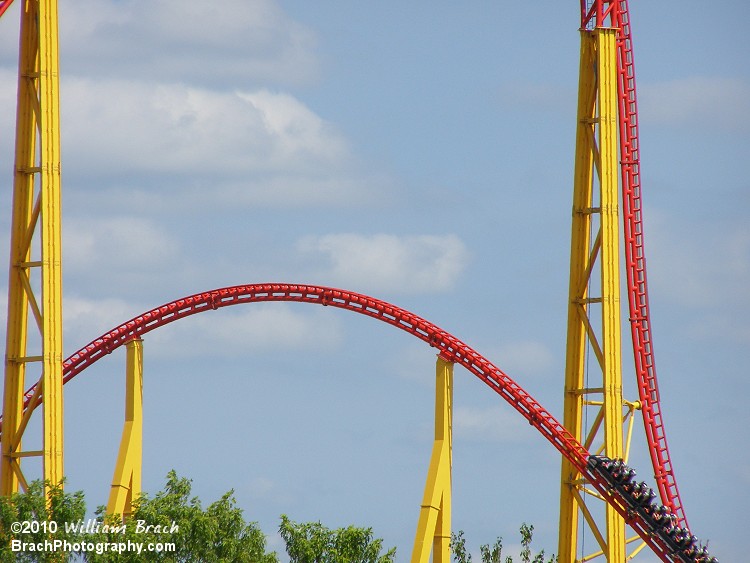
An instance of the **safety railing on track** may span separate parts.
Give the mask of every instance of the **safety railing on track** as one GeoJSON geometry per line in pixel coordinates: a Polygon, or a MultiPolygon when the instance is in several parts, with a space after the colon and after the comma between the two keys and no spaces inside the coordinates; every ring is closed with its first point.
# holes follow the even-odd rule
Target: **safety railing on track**
{"type": "MultiPolygon", "coordinates": [[[[374,298],[340,289],[309,285],[287,284],[252,284],[223,288],[189,296],[155,308],[120,325],[97,338],[67,358],[63,365],[63,380],[66,384],[82,371],[129,341],[142,336],[164,325],[196,314],[234,305],[272,301],[310,303],[344,309],[377,319],[411,334],[435,348],[444,359],[462,366],[486,383],[533,426],[567,459],[580,471],[595,490],[624,517],[627,523],[664,562],[687,561],[675,555],[673,545],[659,533],[655,533],[652,524],[644,514],[633,509],[631,505],[601,473],[593,470],[589,453],[563,426],[514,380],[472,348],[442,329],[420,317],[394,305],[374,298]]],[[[25,393],[24,412],[37,407],[43,402],[35,384],[25,393]]]]}
{"type": "Polygon", "coordinates": [[[685,526],[680,525],[678,517],[669,507],[655,503],[656,493],[644,482],[635,482],[636,472],[621,460],[613,460],[603,456],[590,456],[588,465],[592,472],[603,478],[611,492],[615,493],[628,505],[630,513],[637,513],[643,517],[652,534],[658,535],[667,548],[671,550],[671,555],[675,560],[687,563],[718,563],[717,558],[711,556],[706,545],[701,544],[696,536],[685,526]]]}
{"type": "Polygon", "coordinates": [[[683,526],[687,528],[687,520],[680,497],[670,457],[661,408],[651,332],[643,228],[637,105],[634,61],[628,4],[627,0],[618,0],[617,9],[613,13],[618,31],[618,84],[620,127],[620,149],[626,272],[631,331],[634,353],[635,370],[647,441],[657,486],[662,503],[676,515],[683,526]]]}

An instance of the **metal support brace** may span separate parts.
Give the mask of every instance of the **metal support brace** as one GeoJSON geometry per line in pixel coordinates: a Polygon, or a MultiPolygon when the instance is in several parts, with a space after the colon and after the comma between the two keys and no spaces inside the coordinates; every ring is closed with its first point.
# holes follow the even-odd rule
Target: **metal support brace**
{"type": "Polygon", "coordinates": [[[450,563],[451,516],[452,448],[453,367],[453,363],[438,356],[436,368],[435,437],[417,529],[411,563],[425,563],[429,561],[431,550],[433,555],[433,563],[450,563]]]}
{"type": "Polygon", "coordinates": [[[117,462],[113,477],[107,509],[107,514],[131,515],[133,510],[133,500],[137,499],[141,492],[142,458],[142,435],[143,431],[142,412],[143,371],[142,364],[143,352],[141,339],[135,339],[127,342],[125,419],[117,462]]]}
{"type": "Polygon", "coordinates": [[[9,496],[26,483],[19,461],[31,453],[22,451],[22,437],[28,421],[23,413],[24,391],[29,379],[38,381],[43,394],[42,437],[43,479],[56,486],[63,480],[62,312],[61,235],[61,179],[59,105],[59,78],[57,0],[27,0],[23,5],[21,20],[13,205],[3,408],[2,455],[0,459],[0,495],[9,496]],[[37,340],[28,334],[29,308],[39,329],[41,353],[28,354],[27,345],[37,340]],[[40,252],[40,259],[32,259],[32,250],[40,252]]]}
{"type": "MultiPolygon", "coordinates": [[[[565,428],[589,449],[598,437],[603,443],[598,451],[612,458],[623,458],[623,401],[622,388],[618,182],[616,29],[598,27],[581,33],[581,48],[572,232],[564,418],[565,428]],[[587,348],[592,350],[597,361],[590,374],[592,381],[587,383],[587,348]],[[590,426],[583,413],[588,406],[597,408],[597,414],[590,426]],[[593,322],[592,305],[601,307],[600,324],[593,322]],[[591,397],[592,393],[600,396],[598,401],[591,397]],[[598,224],[596,238],[591,239],[598,224]],[[598,290],[599,296],[589,294],[598,290]]],[[[579,545],[582,521],[586,523],[609,563],[624,563],[626,556],[624,519],[608,504],[604,509],[604,523],[597,523],[585,503],[585,481],[570,461],[563,460],[561,475],[560,527],[558,559],[562,563],[580,561],[579,545]]]]}

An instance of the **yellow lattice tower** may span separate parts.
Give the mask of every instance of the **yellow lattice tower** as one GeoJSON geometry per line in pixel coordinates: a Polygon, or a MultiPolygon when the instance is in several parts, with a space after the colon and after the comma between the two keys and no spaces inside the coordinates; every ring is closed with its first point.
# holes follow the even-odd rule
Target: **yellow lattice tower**
{"type": "Polygon", "coordinates": [[[57,0],[25,0],[22,4],[20,39],[19,72],[8,307],[0,475],[0,495],[9,495],[27,484],[20,464],[22,457],[43,457],[43,478],[56,485],[63,477],[62,317],[59,84],[57,0]],[[40,384],[31,402],[43,398],[43,433],[41,451],[22,451],[22,438],[33,409],[23,410],[25,388],[37,378],[40,384]],[[29,338],[29,320],[38,328],[39,338],[29,338]],[[39,348],[30,353],[29,347],[39,348]]]}
{"type": "MultiPolygon", "coordinates": [[[[581,31],[581,43],[569,291],[568,330],[564,408],[564,426],[588,449],[612,458],[626,458],[628,447],[624,439],[624,424],[632,422],[632,413],[637,404],[624,402],[622,384],[619,231],[618,95],[617,90],[617,29],[598,26],[581,31]],[[593,355],[589,363],[587,354],[593,355]]],[[[597,501],[585,480],[569,461],[563,459],[561,475],[560,527],[558,556],[560,563],[570,563],[603,557],[610,563],[626,561],[625,521],[611,506],[597,501]],[[597,543],[589,555],[581,555],[584,532],[597,543]]]]}

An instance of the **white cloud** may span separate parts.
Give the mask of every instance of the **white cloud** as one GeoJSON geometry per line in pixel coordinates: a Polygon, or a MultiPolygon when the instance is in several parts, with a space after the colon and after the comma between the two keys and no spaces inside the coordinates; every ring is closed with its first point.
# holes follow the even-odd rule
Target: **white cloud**
{"type": "MultiPolygon", "coordinates": [[[[277,353],[281,350],[288,352],[298,350],[334,351],[344,339],[339,321],[325,310],[298,311],[284,303],[259,303],[236,307],[232,310],[210,311],[174,322],[145,336],[149,358],[202,358],[220,355],[224,357],[240,357],[249,353],[277,353]]],[[[66,350],[70,353],[110,330],[146,311],[141,305],[119,299],[93,299],[65,296],[64,307],[66,350]]]]}
{"type": "Polygon", "coordinates": [[[239,98],[249,103],[260,115],[264,127],[264,131],[273,142],[275,151],[283,164],[288,164],[290,159],[311,157],[317,160],[335,162],[347,155],[347,147],[342,138],[326,123],[291,95],[280,93],[272,93],[267,90],[261,90],[251,93],[238,93],[239,98]]]}
{"type": "Polygon", "coordinates": [[[218,354],[237,357],[249,353],[300,350],[335,350],[344,337],[337,319],[325,311],[316,310],[302,313],[287,304],[274,303],[270,304],[252,304],[229,311],[214,312],[206,312],[185,321],[180,321],[154,333],[148,338],[153,343],[154,355],[161,357],[207,357],[218,354]]]}
{"type": "Polygon", "coordinates": [[[426,235],[400,236],[387,234],[365,235],[344,233],[305,237],[298,242],[299,249],[306,253],[324,255],[329,267],[317,275],[339,285],[375,292],[391,291],[406,292],[437,292],[451,290],[468,262],[468,250],[456,235],[426,235]]]}
{"type": "Polygon", "coordinates": [[[489,357],[499,367],[514,378],[531,375],[541,375],[546,373],[554,366],[555,360],[554,356],[549,348],[541,342],[529,340],[505,342],[491,351],[489,357]]]}
{"type": "Polygon", "coordinates": [[[68,353],[72,353],[73,348],[78,349],[99,336],[142,312],[136,309],[134,305],[120,299],[89,299],[65,295],[63,309],[66,349],[68,353]]]}
{"type": "Polygon", "coordinates": [[[292,170],[280,170],[276,173],[267,177],[226,182],[217,187],[210,200],[206,201],[205,190],[197,189],[188,190],[185,194],[187,202],[204,206],[217,205],[225,207],[324,207],[333,208],[383,203],[375,200],[379,198],[384,199],[388,197],[387,191],[390,186],[390,180],[370,178],[345,171],[338,173],[331,169],[327,175],[324,171],[301,171],[296,173],[292,170]]]}
{"type": "Polygon", "coordinates": [[[731,78],[696,76],[659,83],[645,84],[639,87],[639,115],[642,120],[657,123],[679,126],[693,127],[697,126],[732,131],[747,132],[750,127],[750,83],[740,78],[731,78]]]}
{"type": "Polygon", "coordinates": [[[183,176],[196,174],[221,178],[240,174],[277,172],[281,170],[304,170],[337,166],[347,155],[346,142],[332,128],[292,96],[261,91],[250,93],[226,93],[174,84],[155,84],[119,81],[73,79],[64,83],[62,124],[67,156],[82,170],[92,169],[112,175],[143,173],[168,173],[183,176]]]}
{"type": "Polygon", "coordinates": [[[0,69],[0,89],[0,107],[5,108],[0,114],[0,152],[0,164],[2,167],[2,171],[12,170],[12,166],[14,155],[15,110],[17,102],[17,75],[15,71],[0,69]],[[6,85],[12,85],[10,88],[6,85]]]}
{"type": "Polygon", "coordinates": [[[179,244],[159,226],[148,220],[134,217],[120,217],[115,216],[107,218],[87,219],[70,218],[63,224],[63,240],[66,269],[70,268],[73,273],[94,269],[105,270],[143,271],[157,265],[164,266],[173,260],[178,253],[179,244]]]}
{"type": "MultiPolygon", "coordinates": [[[[263,90],[252,92],[221,92],[175,84],[154,84],[118,81],[71,79],[64,84],[62,121],[66,170],[75,177],[94,176],[98,194],[105,188],[121,189],[133,193],[133,189],[153,189],[148,198],[162,209],[189,206],[328,205],[345,205],[372,199],[372,180],[363,177],[344,137],[331,125],[291,95],[263,90]],[[169,186],[179,186],[179,199],[171,197],[169,186]]],[[[72,184],[77,188],[85,182],[77,181],[72,184]]]]}
{"type": "MultiPolygon", "coordinates": [[[[359,162],[351,155],[347,140],[330,124],[289,93],[268,90],[298,84],[317,72],[314,33],[288,17],[274,0],[230,0],[220,6],[195,0],[153,3],[142,0],[111,1],[84,0],[76,4],[61,3],[61,115],[63,159],[67,194],[95,183],[97,196],[116,190],[127,192],[150,191],[151,203],[161,208],[248,206],[350,205],[372,200],[373,179],[364,177],[359,162]],[[166,192],[179,188],[180,198],[166,192]]],[[[4,107],[15,107],[15,56],[0,73],[0,99],[4,107]]],[[[11,165],[13,138],[5,134],[0,140],[0,164],[11,165]]],[[[13,111],[0,115],[0,129],[14,130],[13,111]]]]}
{"type": "MultiPolygon", "coordinates": [[[[19,27],[20,13],[20,7],[22,2],[16,0],[8,9],[0,19],[0,65],[13,65],[14,69],[18,61],[17,53],[18,51],[20,26],[19,27]]],[[[0,82],[1,85],[5,82],[0,82]]]]}
{"type": "MultiPolygon", "coordinates": [[[[149,358],[202,358],[220,355],[224,357],[240,357],[249,353],[277,353],[281,351],[334,351],[343,340],[343,332],[338,320],[324,310],[300,312],[284,303],[258,303],[237,307],[233,310],[209,311],[177,321],[146,335],[149,358]]],[[[119,299],[94,299],[66,296],[64,304],[65,334],[68,354],[108,331],[147,311],[139,305],[119,299]]]]}
{"type": "Polygon", "coordinates": [[[470,407],[457,407],[454,411],[453,426],[456,438],[466,440],[486,442],[520,442],[527,438],[522,429],[528,426],[516,412],[504,407],[488,407],[484,408],[470,407]]]}
{"type": "Polygon", "coordinates": [[[299,84],[317,77],[316,37],[310,29],[288,17],[275,1],[269,0],[228,0],[219,4],[194,0],[165,0],[155,3],[144,0],[114,1],[83,0],[74,2],[62,1],[60,7],[61,47],[67,72],[78,75],[145,77],[162,81],[197,81],[201,83],[247,84],[261,81],[282,84],[299,84]]]}

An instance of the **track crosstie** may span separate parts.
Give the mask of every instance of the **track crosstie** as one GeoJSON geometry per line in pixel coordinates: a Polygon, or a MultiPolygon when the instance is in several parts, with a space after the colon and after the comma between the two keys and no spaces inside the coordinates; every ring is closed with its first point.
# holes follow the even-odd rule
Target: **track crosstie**
{"type": "MultiPolygon", "coordinates": [[[[235,305],[274,301],[308,303],[340,308],[371,317],[401,329],[434,347],[445,360],[461,365],[480,379],[498,394],[544,436],[558,451],[575,465],[604,499],[618,510],[630,525],[663,561],[672,561],[669,548],[662,539],[651,532],[648,524],[642,516],[630,510],[626,502],[616,494],[602,476],[592,471],[588,466],[589,452],[545,409],[510,377],[479,353],[449,333],[419,316],[384,301],[364,295],[340,289],[310,285],[266,283],[234,286],[196,294],[170,302],[131,319],[97,338],[67,358],[64,363],[63,380],[66,384],[88,367],[134,338],[138,338],[166,324],[200,313],[235,305]]],[[[35,384],[25,392],[24,411],[38,407],[42,401],[35,384]]]]}
{"type": "MultiPolygon", "coordinates": [[[[643,415],[645,431],[657,485],[662,503],[676,514],[683,525],[687,527],[687,521],[679,493],[669,452],[661,409],[654,357],[649,308],[643,229],[638,124],[634,59],[628,0],[581,0],[581,29],[588,29],[601,24],[608,18],[611,26],[618,30],[618,86],[620,125],[620,160],[622,183],[623,225],[625,245],[625,256],[631,331],[637,384],[643,415]]],[[[14,0],[0,0],[0,17],[9,8],[14,0]]]]}
{"type": "MultiPolygon", "coordinates": [[[[510,378],[480,355],[441,329],[404,310],[375,299],[346,291],[307,285],[259,284],[220,289],[175,301],[137,317],[102,336],[74,354],[63,363],[63,381],[67,382],[84,369],[128,340],[175,320],[203,311],[236,304],[264,301],[293,301],[323,304],[350,310],[373,317],[398,327],[436,347],[445,359],[462,365],[496,391],[546,437],[591,483],[611,504],[618,505],[618,499],[605,492],[606,483],[586,468],[587,451],[545,410],[510,378]]],[[[667,443],[656,374],[648,295],[643,227],[637,104],[633,47],[628,0],[580,0],[581,29],[608,26],[617,29],[617,56],[619,112],[619,141],[626,276],[636,379],[646,436],[659,495],[663,504],[687,527],[687,521],[678,490],[667,443]]],[[[42,401],[39,387],[35,385],[24,394],[24,410],[36,408],[42,401]]],[[[638,527],[638,517],[631,514],[625,517],[638,534],[649,536],[638,527]]],[[[14,1],[0,0],[0,17],[14,1]]],[[[661,556],[658,541],[653,539],[647,543],[661,556]]],[[[618,509],[624,516],[628,511],[623,504],[618,509]]]]}

